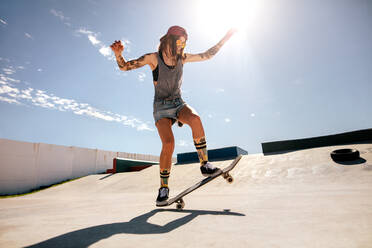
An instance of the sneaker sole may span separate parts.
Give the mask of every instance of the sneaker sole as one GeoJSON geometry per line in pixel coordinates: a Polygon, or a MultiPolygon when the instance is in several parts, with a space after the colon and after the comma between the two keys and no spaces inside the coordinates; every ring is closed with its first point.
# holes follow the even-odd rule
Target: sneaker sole
{"type": "Polygon", "coordinates": [[[167,206],[167,200],[160,202],[156,202],[156,206],[159,207],[167,206]]]}
{"type": "Polygon", "coordinates": [[[222,170],[220,169],[217,170],[217,171],[211,174],[207,174],[203,173],[201,174],[205,177],[209,177],[213,176],[217,174],[222,170]]]}

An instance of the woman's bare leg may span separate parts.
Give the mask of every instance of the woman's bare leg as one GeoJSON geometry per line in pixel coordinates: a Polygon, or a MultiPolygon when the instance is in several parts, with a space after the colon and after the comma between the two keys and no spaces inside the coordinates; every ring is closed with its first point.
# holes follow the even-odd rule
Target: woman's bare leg
{"type": "Polygon", "coordinates": [[[159,168],[160,166],[161,187],[168,187],[168,180],[171,168],[172,162],[172,157],[175,145],[173,132],[172,131],[172,122],[170,119],[166,118],[162,118],[156,122],[156,126],[158,130],[158,133],[161,139],[162,143],[162,150],[160,156],[160,163],[159,168]]]}
{"type": "Polygon", "coordinates": [[[179,114],[178,118],[181,122],[190,126],[192,130],[193,139],[199,139],[206,136],[205,135],[205,134],[203,126],[200,118],[196,111],[194,109],[187,105],[185,105],[181,110],[179,114]]]}
{"type": "Polygon", "coordinates": [[[201,165],[205,165],[208,161],[208,157],[207,148],[204,129],[200,118],[196,111],[186,104],[181,110],[178,117],[179,121],[188,125],[191,127],[193,136],[194,144],[196,148],[201,165]]]}

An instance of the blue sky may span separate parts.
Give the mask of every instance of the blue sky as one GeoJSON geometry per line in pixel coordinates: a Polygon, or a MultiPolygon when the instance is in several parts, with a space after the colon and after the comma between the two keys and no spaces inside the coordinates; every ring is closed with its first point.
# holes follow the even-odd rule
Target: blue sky
{"type": "MultiPolygon", "coordinates": [[[[152,116],[153,87],[151,70],[147,67],[127,72],[119,71],[109,47],[114,40],[121,40],[125,45],[124,58],[129,59],[137,58],[143,54],[156,51],[160,37],[165,34],[169,26],[180,25],[187,29],[189,37],[185,51],[191,53],[203,52],[217,43],[227,30],[231,20],[240,22],[243,31],[229,41],[212,60],[196,63],[189,63],[184,66],[183,97],[187,103],[196,109],[202,118],[206,133],[209,149],[237,145],[251,153],[261,152],[261,142],[318,136],[372,127],[372,1],[364,0],[304,1],[274,0],[246,1],[196,1],[148,0],[130,1],[108,0],[51,1],[1,0],[0,8],[0,137],[15,140],[94,148],[107,150],[160,155],[161,145],[152,116]]],[[[173,127],[176,143],[175,153],[194,151],[190,127],[186,126],[182,128],[173,127]]]]}

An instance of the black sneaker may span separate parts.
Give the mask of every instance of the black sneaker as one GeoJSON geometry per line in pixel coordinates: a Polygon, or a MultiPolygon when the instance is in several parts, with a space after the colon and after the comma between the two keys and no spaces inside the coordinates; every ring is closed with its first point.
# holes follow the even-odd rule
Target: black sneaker
{"type": "Polygon", "coordinates": [[[167,187],[161,187],[159,190],[158,196],[156,201],[156,205],[159,206],[164,206],[168,203],[165,201],[167,201],[169,197],[169,188],[167,187]]]}
{"type": "Polygon", "coordinates": [[[220,169],[212,165],[211,163],[207,162],[206,164],[200,167],[201,172],[203,176],[207,177],[211,176],[219,171],[220,171],[220,169]]]}

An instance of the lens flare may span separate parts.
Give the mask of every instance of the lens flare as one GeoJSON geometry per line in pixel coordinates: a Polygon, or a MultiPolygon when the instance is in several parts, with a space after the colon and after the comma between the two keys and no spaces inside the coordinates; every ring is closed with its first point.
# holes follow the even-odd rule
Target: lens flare
{"type": "Polygon", "coordinates": [[[227,1],[225,0],[202,0],[198,2],[197,10],[198,8],[198,26],[203,29],[203,33],[210,39],[215,39],[225,34],[229,29],[234,28],[238,30],[236,36],[244,36],[247,31],[248,26],[250,25],[254,18],[257,13],[255,13],[256,5],[256,1],[232,0],[227,1]]]}

